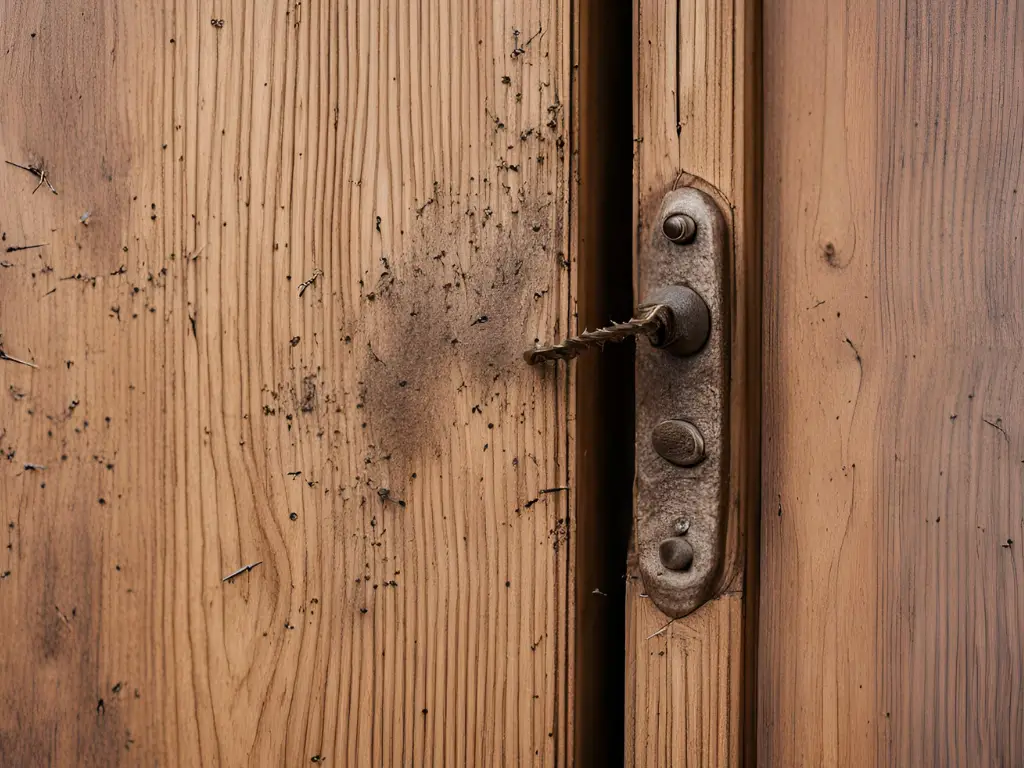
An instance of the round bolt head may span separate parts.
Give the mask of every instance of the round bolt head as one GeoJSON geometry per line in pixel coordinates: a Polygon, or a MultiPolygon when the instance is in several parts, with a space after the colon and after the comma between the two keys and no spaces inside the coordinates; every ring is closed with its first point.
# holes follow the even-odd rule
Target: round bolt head
{"type": "Polygon", "coordinates": [[[667,238],[675,243],[684,244],[688,243],[693,240],[696,234],[696,224],[693,218],[685,214],[677,214],[669,215],[663,223],[663,231],[667,238]]]}
{"type": "Polygon", "coordinates": [[[663,421],[656,425],[652,434],[652,445],[661,457],[678,466],[685,467],[692,467],[702,462],[706,456],[704,440],[698,429],[692,424],[686,421],[673,419],[663,421]]]}
{"type": "Polygon", "coordinates": [[[668,285],[654,290],[644,298],[642,306],[647,307],[659,304],[664,304],[668,312],[668,321],[662,331],[655,337],[651,339],[652,346],[678,356],[686,356],[694,354],[702,349],[710,336],[711,328],[710,310],[702,297],[691,288],[683,285],[668,285]]]}
{"type": "Polygon", "coordinates": [[[694,552],[691,543],[685,538],[677,536],[668,538],[662,541],[659,548],[659,553],[662,564],[667,568],[673,571],[685,571],[691,568],[694,557],[694,552]]]}

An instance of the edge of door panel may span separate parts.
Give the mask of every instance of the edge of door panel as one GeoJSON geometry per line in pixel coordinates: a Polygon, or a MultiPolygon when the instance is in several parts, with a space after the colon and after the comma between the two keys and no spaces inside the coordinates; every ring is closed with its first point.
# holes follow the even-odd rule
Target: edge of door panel
{"type": "MultiPolygon", "coordinates": [[[[649,603],[632,562],[627,582],[626,764],[755,765],[758,574],[759,562],[762,303],[761,254],[761,1],[755,0],[633,0],[634,108],[634,211],[645,210],[669,189],[692,183],[714,194],[731,220],[732,294],[730,430],[729,547],[733,576],[723,593],[689,616],[672,622],[649,603]]],[[[635,218],[633,238],[640,243],[641,222],[635,218]]]]}

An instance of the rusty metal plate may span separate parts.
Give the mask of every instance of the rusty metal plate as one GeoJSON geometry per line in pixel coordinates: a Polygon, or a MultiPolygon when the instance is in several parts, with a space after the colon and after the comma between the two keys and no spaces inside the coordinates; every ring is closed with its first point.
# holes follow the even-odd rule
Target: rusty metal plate
{"type": "MultiPolygon", "coordinates": [[[[728,465],[727,439],[729,382],[728,229],[722,213],[711,197],[697,189],[690,187],[669,191],[659,210],[643,217],[645,226],[637,258],[637,290],[642,303],[668,285],[687,285],[702,297],[710,311],[711,327],[707,342],[694,354],[679,356],[641,343],[636,349],[636,496],[635,529],[638,564],[647,595],[668,617],[683,617],[696,609],[719,590],[724,560],[728,465]],[[696,223],[696,234],[687,242],[672,242],[662,225],[675,214],[686,214],[696,223]],[[693,426],[699,435],[701,456],[686,460],[699,438],[678,422],[693,426]]],[[[669,234],[677,235],[679,218],[668,224],[669,234]]]]}

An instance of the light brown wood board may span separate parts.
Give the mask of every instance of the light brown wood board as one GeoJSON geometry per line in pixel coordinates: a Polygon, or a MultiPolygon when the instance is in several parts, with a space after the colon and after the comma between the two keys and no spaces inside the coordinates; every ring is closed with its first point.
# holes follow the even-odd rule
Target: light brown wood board
{"type": "Polygon", "coordinates": [[[0,360],[0,509],[4,532],[0,563],[4,648],[0,656],[0,754],[5,764],[482,764],[565,763],[572,752],[572,515],[573,389],[565,368],[529,369],[520,361],[523,348],[569,331],[574,274],[569,237],[571,18],[569,1],[286,2],[42,4],[11,0],[0,11],[0,80],[5,84],[0,159],[44,170],[57,195],[28,170],[0,166],[0,230],[6,251],[0,271],[0,329],[5,353],[38,367],[0,360]],[[257,561],[257,566],[225,583],[224,576],[257,561]]]}
{"type": "Polygon", "coordinates": [[[790,0],[764,4],[765,276],[764,497],[759,659],[759,762],[779,766],[1018,765],[1024,762],[1024,594],[1021,590],[1024,403],[1021,384],[1022,295],[1021,246],[1024,182],[1021,160],[1024,8],[1018,3],[814,3],[790,0]]]}

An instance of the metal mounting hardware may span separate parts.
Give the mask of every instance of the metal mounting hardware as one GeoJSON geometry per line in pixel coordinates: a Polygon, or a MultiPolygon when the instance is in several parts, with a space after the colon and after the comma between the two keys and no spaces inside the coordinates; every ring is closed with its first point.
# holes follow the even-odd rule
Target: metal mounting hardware
{"type": "Polygon", "coordinates": [[[672,317],[688,311],[690,319],[701,314],[707,324],[700,333],[689,333],[689,343],[664,345],[675,355],[653,346],[638,345],[636,356],[636,545],[639,568],[647,594],[661,611],[674,618],[689,614],[720,590],[726,540],[728,363],[728,230],[722,213],[710,196],[693,187],[669,191],[658,210],[645,212],[643,238],[637,249],[638,294],[650,304],[657,303],[672,307],[672,317]],[[699,302],[702,312],[681,308],[699,302]]]}
{"type": "Polygon", "coordinates": [[[588,348],[601,347],[608,342],[619,342],[640,335],[646,335],[653,346],[677,355],[689,355],[700,349],[707,340],[710,327],[710,317],[708,307],[696,292],[686,286],[678,285],[659,289],[653,293],[650,300],[638,309],[637,316],[625,323],[618,323],[592,331],[587,331],[556,344],[536,347],[525,352],[524,359],[528,364],[533,365],[550,360],[568,360],[576,357],[588,348]]]}
{"type": "Polygon", "coordinates": [[[663,223],[663,229],[665,236],[675,243],[689,243],[694,237],[696,233],[696,224],[690,215],[676,213],[666,218],[663,223]]]}

